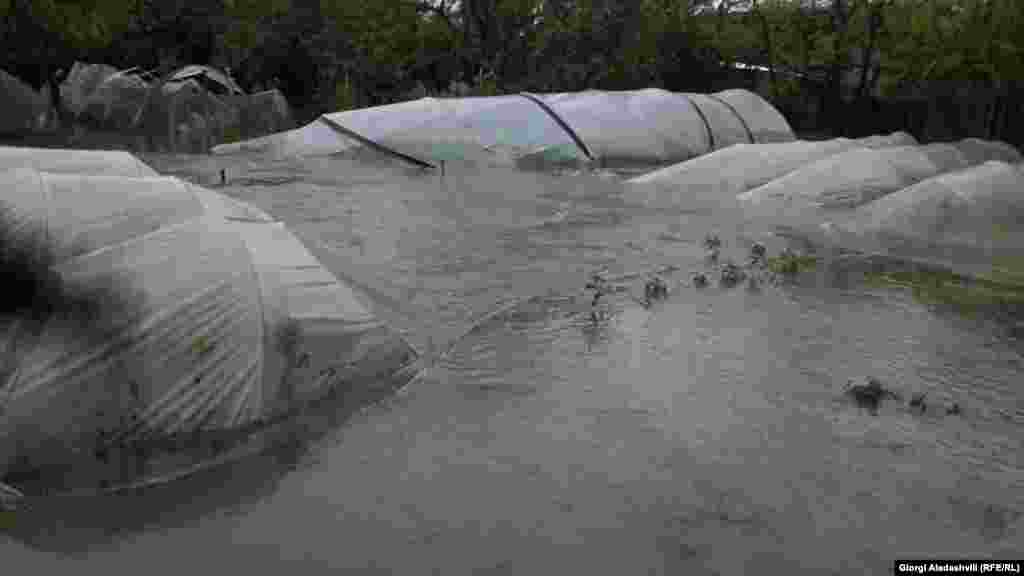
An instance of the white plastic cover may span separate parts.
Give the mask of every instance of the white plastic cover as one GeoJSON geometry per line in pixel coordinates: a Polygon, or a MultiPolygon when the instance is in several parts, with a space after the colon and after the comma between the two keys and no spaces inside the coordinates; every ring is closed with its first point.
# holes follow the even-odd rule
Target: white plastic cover
{"type": "Polygon", "coordinates": [[[690,202],[708,200],[714,202],[734,199],[739,194],[767,183],[810,163],[847,150],[860,148],[856,140],[836,139],[822,142],[800,141],[770,144],[739,144],[631,179],[627,181],[627,194],[632,200],[652,205],[685,206],[690,202]]]}
{"type": "Polygon", "coordinates": [[[528,94],[471,98],[427,98],[396,104],[329,114],[302,128],[267,137],[214,147],[213,153],[260,151],[278,156],[333,154],[367,144],[429,162],[450,159],[480,159],[518,162],[532,157],[575,161],[591,159],[606,163],[655,164],[691,158],[738,142],[768,142],[793,139],[792,132],[780,114],[754,94],[743,91],[729,91],[714,95],[676,94],[657,89],[617,92],[593,91],[557,94],[528,94]]]}
{"type": "Polygon", "coordinates": [[[763,224],[782,225],[791,228],[817,226],[826,218],[834,216],[833,211],[856,208],[921,181],[943,173],[958,171],[968,167],[970,160],[997,159],[1004,154],[998,148],[986,146],[983,142],[971,159],[966,158],[954,144],[932,144],[924,146],[900,146],[870,149],[863,148],[846,151],[815,162],[738,196],[748,218],[763,224]]]}
{"type": "Polygon", "coordinates": [[[11,147],[0,146],[0,170],[5,170],[26,167],[31,167],[44,172],[126,176],[133,177],[156,176],[156,172],[130,153],[121,151],[53,149],[46,148],[11,147]]]}
{"type": "Polygon", "coordinates": [[[134,125],[147,99],[150,84],[137,75],[119,72],[108,77],[96,87],[86,99],[85,114],[105,126],[120,128],[127,128],[134,125]]]}
{"type": "Polygon", "coordinates": [[[334,154],[360,146],[359,141],[342,133],[329,125],[321,117],[306,125],[295,129],[239,142],[223,144],[213,147],[211,153],[219,154],[256,153],[279,159],[295,156],[320,156],[334,154]]]}
{"type": "Polygon", "coordinates": [[[272,418],[302,401],[320,397],[339,382],[389,375],[414,357],[408,345],[360,304],[352,290],[329,273],[284,226],[252,206],[172,178],[133,178],[40,173],[29,168],[0,173],[14,217],[23,222],[41,222],[61,248],[57,271],[68,280],[115,279],[143,298],[122,339],[97,343],[70,341],[61,331],[48,329],[37,339],[15,332],[3,336],[18,341],[17,369],[6,382],[0,382],[0,478],[13,461],[52,462],[92,448],[100,428],[119,441],[212,430],[232,430],[272,418]],[[294,355],[287,354],[287,333],[295,334],[294,355]]]}
{"type": "Polygon", "coordinates": [[[333,124],[389,149],[432,162],[457,159],[481,159],[497,156],[507,161],[554,146],[575,147],[570,135],[538,105],[529,99],[519,95],[444,99],[428,98],[394,105],[325,115],[333,124]]]}
{"type": "Polygon", "coordinates": [[[939,173],[942,169],[916,145],[878,149],[860,148],[846,151],[815,162],[740,195],[739,199],[748,211],[760,218],[768,217],[784,219],[798,217],[804,210],[854,208],[939,173]]]}
{"type": "Polygon", "coordinates": [[[974,138],[969,138],[953,143],[965,156],[972,165],[979,164],[991,160],[996,160],[1012,164],[1021,162],[1024,158],[1016,148],[1004,142],[978,139],[974,138]]]}
{"type": "Polygon", "coordinates": [[[244,94],[244,92],[238,84],[232,78],[222,71],[210,66],[200,65],[188,65],[170,74],[167,79],[167,82],[172,84],[181,82],[185,82],[198,77],[204,77],[210,81],[220,85],[219,94],[221,90],[225,93],[236,95],[244,94]]]}
{"type": "Polygon", "coordinates": [[[730,105],[746,122],[754,138],[753,142],[759,143],[788,142],[794,140],[795,137],[788,123],[779,111],[768,102],[755,93],[744,89],[733,89],[720,92],[714,95],[720,100],[730,105]]]}
{"type": "Polygon", "coordinates": [[[66,109],[79,116],[85,109],[89,97],[98,86],[109,77],[117,73],[117,69],[105,64],[87,64],[79,62],[75,62],[65,79],[60,86],[60,94],[66,109]]]}
{"type": "Polygon", "coordinates": [[[683,160],[703,154],[713,149],[707,126],[691,101],[677,94],[654,88],[635,91],[587,91],[579,93],[541,96],[551,109],[572,128],[589,149],[593,157],[601,159],[606,164],[639,163],[664,163],[683,160]]]}
{"type": "Polygon", "coordinates": [[[869,148],[887,147],[894,146],[910,146],[917,145],[918,141],[911,135],[905,132],[899,131],[890,134],[882,135],[874,135],[858,139],[858,143],[862,146],[869,148]]]}
{"type": "Polygon", "coordinates": [[[992,161],[960,171],[939,175],[859,208],[855,219],[843,225],[841,229],[909,256],[942,259],[953,257],[955,268],[968,263],[963,255],[973,253],[977,261],[992,262],[995,257],[1019,257],[1020,244],[1024,239],[1020,224],[1024,219],[1024,177],[1020,167],[997,161],[992,161]]]}
{"type": "Polygon", "coordinates": [[[697,108],[707,122],[710,129],[712,148],[716,150],[740,143],[753,143],[758,142],[758,137],[763,135],[755,134],[751,129],[750,125],[728,101],[719,95],[707,95],[692,93],[687,93],[682,95],[690,100],[697,108]]]}

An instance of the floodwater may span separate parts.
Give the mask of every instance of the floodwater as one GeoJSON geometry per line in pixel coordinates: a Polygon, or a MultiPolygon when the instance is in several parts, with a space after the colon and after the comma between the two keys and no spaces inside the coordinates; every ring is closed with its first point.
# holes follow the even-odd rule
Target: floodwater
{"type": "Polygon", "coordinates": [[[336,159],[291,164],[189,157],[148,159],[160,170],[214,185],[223,166],[232,182],[220,190],[263,208],[289,224],[333,271],[365,292],[368,303],[435,363],[396,395],[348,414],[308,446],[275,450],[170,485],[125,495],[57,500],[17,524],[0,548],[4,564],[44,574],[72,568],[97,573],[335,574],[341,571],[390,574],[724,574],[763,573],[888,574],[896,557],[1020,557],[1024,547],[1024,389],[1021,385],[1022,346],[993,325],[922,307],[900,291],[829,287],[819,277],[791,287],[694,289],[689,275],[704,266],[700,240],[716,231],[738,258],[744,250],[737,223],[709,204],[655,208],[631,201],[614,178],[594,175],[557,177],[499,169],[448,168],[444,179],[388,164],[336,159]],[[925,391],[934,407],[922,415],[890,401],[874,415],[849,403],[841,393],[846,381],[873,375],[906,396],[925,391]],[[583,284],[601,268],[623,289],[608,299],[605,318],[593,323],[583,284]],[[639,302],[645,273],[668,269],[670,298],[647,307],[639,302]],[[963,414],[946,416],[941,404],[958,401],[963,414]]]}

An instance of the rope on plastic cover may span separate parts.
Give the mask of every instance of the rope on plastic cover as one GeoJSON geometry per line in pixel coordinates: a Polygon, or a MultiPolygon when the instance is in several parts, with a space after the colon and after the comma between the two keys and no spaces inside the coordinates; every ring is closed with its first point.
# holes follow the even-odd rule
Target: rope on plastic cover
{"type": "Polygon", "coordinates": [[[708,153],[715,150],[715,138],[709,122],[707,118],[693,100],[685,93],[679,93],[678,95],[684,98],[693,108],[702,121],[706,129],[706,133],[708,137],[709,147],[707,151],[708,153]]]}
{"type": "Polygon", "coordinates": [[[437,167],[425,161],[383,145],[361,135],[354,131],[349,129],[330,119],[326,116],[322,116],[318,119],[330,128],[344,135],[357,140],[367,146],[376,150],[390,154],[414,164],[423,168],[437,169],[437,167]]]}
{"type": "Polygon", "coordinates": [[[707,94],[708,97],[722,104],[734,114],[743,127],[748,137],[749,143],[755,143],[755,138],[748,124],[735,107],[725,100],[714,94],[707,94]]]}
{"type": "Polygon", "coordinates": [[[578,135],[549,105],[536,95],[522,91],[519,95],[533,102],[537,105],[546,113],[571,137],[574,142],[583,152],[589,160],[594,160],[593,156],[586,145],[578,135]]]}

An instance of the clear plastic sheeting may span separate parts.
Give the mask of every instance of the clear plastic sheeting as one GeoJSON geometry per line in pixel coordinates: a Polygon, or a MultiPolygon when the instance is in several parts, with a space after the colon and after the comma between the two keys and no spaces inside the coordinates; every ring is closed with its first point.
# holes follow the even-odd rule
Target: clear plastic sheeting
{"type": "Polygon", "coordinates": [[[171,84],[195,81],[209,87],[210,91],[220,95],[243,95],[244,91],[229,75],[213,67],[202,65],[188,65],[176,71],[168,76],[167,83],[171,84]]]}
{"type": "Polygon", "coordinates": [[[324,156],[340,153],[359,146],[360,142],[330,126],[321,117],[306,125],[296,129],[276,134],[272,134],[240,142],[217,145],[211,150],[215,154],[255,153],[278,159],[300,156],[324,156]]]}
{"type": "Polygon", "coordinates": [[[695,104],[683,96],[658,89],[647,89],[627,92],[588,91],[579,93],[541,96],[547,105],[575,131],[594,156],[606,164],[663,163],[685,160],[705,153],[713,149],[712,138],[704,121],[695,108],[695,104]]]}
{"type": "Polygon", "coordinates": [[[658,89],[616,92],[590,91],[578,93],[532,94],[463,98],[426,98],[395,104],[328,114],[301,128],[267,137],[214,147],[213,153],[263,152],[278,157],[334,154],[358,147],[372,147],[416,162],[434,164],[448,160],[465,160],[504,164],[571,164],[593,161],[606,165],[655,165],[692,158],[739,142],[771,142],[794,139],[792,132],[784,118],[759,96],[739,89],[711,95],[673,93],[658,89]]]}
{"type": "Polygon", "coordinates": [[[0,386],[0,473],[70,461],[97,448],[205,432],[243,430],[282,415],[307,401],[322,397],[341,382],[369,384],[409,364],[416,353],[360,303],[353,291],[325,269],[289,230],[256,208],[173,178],[132,178],[40,173],[30,168],[2,173],[7,202],[17,223],[41,223],[60,248],[57,272],[68,281],[112,280],[138,303],[124,320],[128,327],[117,339],[100,341],[72,339],[52,326],[34,337],[15,329],[5,333],[5,345],[17,344],[16,368],[0,386]]]}
{"type": "Polygon", "coordinates": [[[494,158],[507,163],[519,157],[552,148],[572,150],[574,159],[585,159],[568,133],[536,103],[519,95],[449,99],[424,99],[398,105],[326,115],[331,121],[384,147],[433,163],[450,160],[483,160],[494,158]]]}
{"type": "Polygon", "coordinates": [[[68,173],[136,177],[157,176],[155,171],[130,153],[122,151],[80,150],[20,147],[0,147],[0,171],[25,167],[30,167],[42,171],[56,173],[68,173]]]}
{"type": "Polygon", "coordinates": [[[1024,218],[1024,173],[1019,166],[997,161],[991,161],[961,171],[943,174],[926,180],[857,209],[854,217],[827,227],[837,239],[877,247],[892,255],[940,262],[959,272],[967,273],[986,272],[977,267],[992,268],[994,263],[1019,260],[1020,250],[1024,237],[1020,225],[1024,218]]]}
{"type": "Polygon", "coordinates": [[[87,64],[80,62],[75,62],[59,89],[65,108],[77,116],[83,113],[87,105],[88,100],[97,87],[110,77],[117,73],[117,69],[106,64],[87,64]]]}
{"type": "Polygon", "coordinates": [[[717,95],[707,95],[692,93],[682,94],[698,108],[710,131],[711,149],[719,149],[741,143],[752,143],[758,141],[746,120],[728,102],[717,95]]]}
{"type": "Polygon", "coordinates": [[[118,72],[104,79],[92,92],[87,98],[83,114],[103,126],[122,129],[134,126],[148,98],[150,85],[138,75],[124,72],[118,72]]]}

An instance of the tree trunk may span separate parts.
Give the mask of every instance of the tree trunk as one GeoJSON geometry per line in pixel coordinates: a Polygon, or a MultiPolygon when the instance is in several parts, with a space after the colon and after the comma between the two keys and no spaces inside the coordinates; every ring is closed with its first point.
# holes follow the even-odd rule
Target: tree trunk
{"type": "Polygon", "coordinates": [[[53,117],[49,119],[50,127],[59,128],[63,127],[69,124],[69,115],[63,104],[60,93],[60,86],[61,78],[57,75],[51,73],[47,80],[47,86],[49,94],[53,117]]]}
{"type": "Polygon", "coordinates": [[[753,7],[753,14],[758,20],[762,37],[764,52],[766,56],[769,75],[770,87],[771,94],[773,98],[777,98],[779,94],[778,85],[778,79],[774,61],[774,51],[771,32],[770,25],[766,17],[760,9],[759,0],[754,0],[753,7]]]}
{"type": "Polygon", "coordinates": [[[867,17],[867,42],[863,45],[861,53],[861,73],[858,86],[858,100],[864,100],[870,92],[872,83],[869,73],[873,66],[873,55],[874,54],[878,31],[882,23],[882,17],[881,6],[872,4],[867,17]]]}

